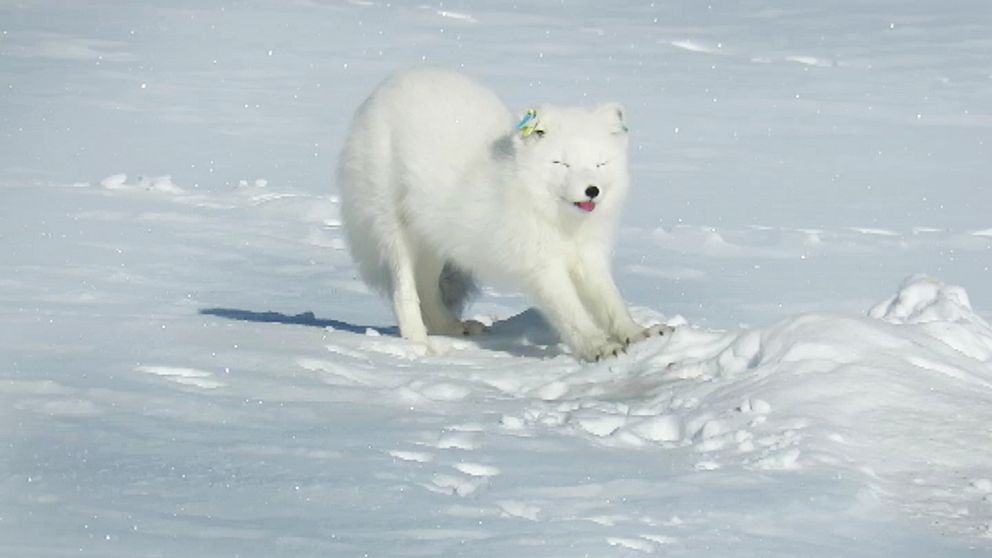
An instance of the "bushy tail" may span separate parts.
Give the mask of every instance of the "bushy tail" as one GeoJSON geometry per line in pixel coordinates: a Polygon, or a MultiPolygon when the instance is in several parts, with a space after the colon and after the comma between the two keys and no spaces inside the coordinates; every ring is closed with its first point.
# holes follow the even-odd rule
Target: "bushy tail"
{"type": "Polygon", "coordinates": [[[460,316],[467,302],[478,293],[478,289],[471,275],[457,267],[449,261],[445,263],[439,279],[439,285],[443,303],[455,317],[460,316]]]}

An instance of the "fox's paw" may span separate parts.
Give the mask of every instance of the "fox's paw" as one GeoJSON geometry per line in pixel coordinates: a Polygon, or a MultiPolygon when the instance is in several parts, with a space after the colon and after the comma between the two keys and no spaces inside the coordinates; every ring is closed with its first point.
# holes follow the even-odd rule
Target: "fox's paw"
{"type": "Polygon", "coordinates": [[[594,346],[588,350],[582,352],[580,356],[584,360],[591,362],[598,362],[607,359],[615,358],[626,353],[626,347],[622,344],[612,341],[605,342],[594,346]]]}
{"type": "Polygon", "coordinates": [[[645,328],[641,331],[625,339],[625,346],[647,339],[655,337],[663,337],[670,336],[674,331],[674,327],[663,324],[658,324],[645,328]]]}
{"type": "Polygon", "coordinates": [[[479,335],[489,330],[485,324],[475,320],[467,320],[461,321],[457,320],[453,320],[444,326],[431,329],[431,334],[453,337],[472,336],[479,335]]]}

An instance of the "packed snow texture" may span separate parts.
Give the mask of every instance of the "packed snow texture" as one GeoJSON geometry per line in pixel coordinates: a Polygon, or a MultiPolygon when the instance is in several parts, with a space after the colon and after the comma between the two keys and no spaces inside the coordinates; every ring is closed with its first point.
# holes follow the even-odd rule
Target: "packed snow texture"
{"type": "Polygon", "coordinates": [[[0,556],[988,556],[992,549],[992,381],[990,170],[992,8],[979,0],[949,4],[840,2],[802,6],[773,0],[729,6],[681,2],[419,4],[367,2],[134,3],[112,0],[97,6],[42,2],[0,6],[0,513],[0,556]],[[427,62],[459,67],[495,88],[513,106],[619,100],[629,108],[634,185],[614,256],[617,279],[640,322],[677,325],[674,335],[637,344],[622,358],[594,364],[577,363],[520,295],[487,287],[468,315],[493,326],[481,338],[437,338],[438,356],[398,339],[389,307],[361,284],[344,247],[332,169],[351,112],[379,79],[398,67],[427,62]]]}

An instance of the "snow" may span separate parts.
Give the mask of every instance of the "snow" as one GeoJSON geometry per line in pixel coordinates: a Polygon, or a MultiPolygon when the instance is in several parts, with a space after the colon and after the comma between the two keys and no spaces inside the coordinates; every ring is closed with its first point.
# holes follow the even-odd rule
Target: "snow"
{"type": "Polygon", "coordinates": [[[535,3],[270,2],[137,3],[112,0],[96,6],[41,2],[0,7],[0,556],[988,556],[992,549],[992,316],[989,164],[991,12],[985,2],[799,5],[773,0],[726,6],[687,2],[535,3]],[[672,337],[641,342],[621,358],[591,365],[575,362],[519,294],[486,288],[468,316],[493,326],[479,339],[438,338],[436,356],[398,339],[389,307],[359,282],[344,247],[331,170],[351,112],[379,79],[398,67],[426,62],[462,67],[496,89],[511,104],[624,102],[631,117],[633,189],[614,256],[618,282],[640,321],[678,326],[672,337]]]}

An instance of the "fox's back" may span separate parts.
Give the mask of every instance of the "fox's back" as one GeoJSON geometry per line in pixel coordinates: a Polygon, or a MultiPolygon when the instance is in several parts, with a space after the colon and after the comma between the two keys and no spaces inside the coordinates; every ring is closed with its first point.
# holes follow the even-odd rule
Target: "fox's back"
{"type": "Polygon", "coordinates": [[[356,114],[349,142],[353,149],[348,158],[351,164],[363,167],[384,165],[390,167],[389,182],[399,180],[403,186],[440,188],[453,187],[480,158],[488,156],[493,143],[513,126],[513,116],[494,93],[461,74],[437,68],[419,68],[399,73],[388,79],[377,88],[356,114]]]}

